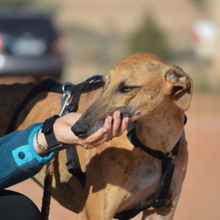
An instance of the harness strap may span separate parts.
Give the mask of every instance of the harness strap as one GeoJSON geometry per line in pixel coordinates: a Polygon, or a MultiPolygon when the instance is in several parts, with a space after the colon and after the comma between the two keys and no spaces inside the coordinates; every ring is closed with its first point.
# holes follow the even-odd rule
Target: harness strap
{"type": "Polygon", "coordinates": [[[90,91],[95,90],[103,86],[102,76],[100,75],[96,75],[89,78],[85,81],[75,86],[70,88],[71,93],[74,94],[71,102],[69,106],[68,107],[68,111],[71,112],[76,112],[78,108],[78,104],[80,97],[81,94],[83,93],[92,92],[90,91]]]}
{"type": "Polygon", "coordinates": [[[135,147],[139,147],[144,151],[153,157],[154,157],[162,161],[164,161],[166,160],[169,153],[170,152],[165,153],[161,151],[155,150],[152,149],[144,145],[137,137],[135,129],[135,122],[132,122],[131,124],[130,122],[127,128],[128,131],[127,136],[130,141],[135,147]]]}
{"type": "Polygon", "coordinates": [[[154,208],[158,208],[163,207],[167,199],[166,198],[167,194],[169,190],[172,179],[173,174],[175,166],[174,162],[172,158],[168,158],[166,161],[162,162],[162,174],[159,185],[156,192],[155,196],[153,198],[152,202],[145,205],[139,205],[135,208],[130,210],[118,213],[115,214],[114,218],[122,220],[128,220],[134,217],[140,213],[141,212],[152,207],[154,208]]]}
{"type": "MultiPolygon", "coordinates": [[[[162,161],[165,161],[167,158],[170,152],[168,152],[164,153],[164,152],[152,149],[144,145],[137,137],[135,129],[135,123],[137,122],[132,122],[131,124],[130,122],[127,128],[127,132],[128,130],[127,136],[130,141],[135,147],[139,147],[144,151],[153,157],[154,157],[162,161]]],[[[179,140],[174,147],[171,152],[174,156],[178,154],[179,148],[179,146],[180,140],[179,140]]],[[[184,117],[184,125],[186,124],[187,120],[186,114],[184,117]]]]}
{"type": "Polygon", "coordinates": [[[155,194],[153,198],[152,202],[145,205],[141,205],[139,204],[136,208],[118,213],[115,214],[114,218],[122,220],[128,220],[134,217],[140,213],[140,212],[152,207],[155,208],[159,208],[165,205],[165,203],[167,199],[166,197],[169,190],[173,175],[175,166],[174,161],[172,158],[167,158],[166,160],[162,162],[162,173],[159,185],[158,186],[155,194]]]}
{"type": "MultiPolygon", "coordinates": [[[[71,92],[74,94],[74,95],[70,104],[67,109],[68,112],[73,112],[77,111],[78,107],[78,103],[80,98],[80,96],[82,93],[89,92],[93,90],[95,90],[103,86],[103,81],[101,80],[102,76],[98,75],[97,75],[88,79],[84,82],[78,85],[73,87],[71,92]]],[[[66,165],[68,170],[73,176],[77,177],[84,189],[85,186],[86,178],[86,177],[84,173],[83,173],[81,169],[80,164],[75,145],[72,145],[66,149],[67,162],[66,165]]]]}
{"type": "Polygon", "coordinates": [[[79,160],[75,145],[73,145],[69,147],[66,149],[67,162],[66,165],[68,170],[73,176],[78,178],[79,181],[83,187],[84,189],[85,187],[86,177],[84,173],[83,173],[81,169],[79,160]]]}

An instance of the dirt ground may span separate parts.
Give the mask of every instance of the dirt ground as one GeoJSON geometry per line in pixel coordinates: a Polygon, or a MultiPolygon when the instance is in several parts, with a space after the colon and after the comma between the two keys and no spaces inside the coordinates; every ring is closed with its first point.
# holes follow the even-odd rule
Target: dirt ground
{"type": "MultiPolygon", "coordinates": [[[[220,95],[212,94],[195,94],[192,103],[190,110],[186,114],[188,118],[188,121],[185,127],[186,131],[186,137],[188,141],[189,157],[188,171],[184,182],[182,191],[175,215],[174,216],[174,220],[208,220],[220,220],[220,211],[219,207],[220,201],[220,177],[219,173],[220,169],[219,157],[220,137],[220,95]]],[[[30,179],[10,188],[26,195],[34,201],[40,209],[43,190],[39,186],[30,179]]],[[[56,220],[71,219],[73,220],[77,217],[69,211],[60,206],[56,201],[52,199],[51,203],[50,220],[56,220]]],[[[139,216],[133,219],[141,219],[141,217],[139,216]]]]}

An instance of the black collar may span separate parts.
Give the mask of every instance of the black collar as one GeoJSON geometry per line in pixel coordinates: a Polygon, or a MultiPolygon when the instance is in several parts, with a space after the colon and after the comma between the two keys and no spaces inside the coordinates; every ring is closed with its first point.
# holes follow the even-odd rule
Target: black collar
{"type": "MultiPolygon", "coordinates": [[[[162,161],[165,161],[168,157],[170,153],[170,152],[168,152],[164,153],[164,152],[152,149],[144,145],[137,137],[135,127],[135,122],[131,122],[133,123],[129,123],[127,130],[128,131],[127,136],[130,141],[135,147],[139,147],[144,151],[153,157],[154,157],[162,161]]],[[[171,152],[173,155],[174,156],[176,156],[178,154],[179,150],[180,138],[173,148],[171,152]]],[[[187,121],[187,117],[185,115],[184,121],[184,125],[185,125],[187,121]]]]}

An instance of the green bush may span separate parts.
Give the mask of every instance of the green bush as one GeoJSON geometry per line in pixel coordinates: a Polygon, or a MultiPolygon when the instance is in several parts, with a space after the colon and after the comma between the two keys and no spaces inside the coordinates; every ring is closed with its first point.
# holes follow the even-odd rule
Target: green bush
{"type": "Polygon", "coordinates": [[[171,58],[172,52],[172,50],[168,42],[168,38],[166,34],[159,26],[155,20],[151,15],[148,15],[148,16],[144,18],[142,25],[136,30],[131,35],[128,41],[128,47],[129,53],[144,52],[148,52],[153,53],[163,59],[167,59],[171,58]]]}
{"type": "Polygon", "coordinates": [[[0,6],[3,7],[10,7],[23,6],[27,6],[32,5],[36,3],[36,0],[0,0],[0,6]]]}
{"type": "Polygon", "coordinates": [[[188,0],[192,2],[190,3],[193,3],[195,6],[196,7],[200,10],[206,10],[206,1],[204,0],[188,0]]]}

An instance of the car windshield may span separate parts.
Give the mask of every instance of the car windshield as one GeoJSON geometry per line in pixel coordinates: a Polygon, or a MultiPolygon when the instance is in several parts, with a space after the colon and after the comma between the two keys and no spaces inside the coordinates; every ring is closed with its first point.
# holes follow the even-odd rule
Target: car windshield
{"type": "Polygon", "coordinates": [[[29,35],[37,38],[41,38],[48,42],[52,41],[56,36],[55,32],[52,26],[48,21],[47,19],[31,18],[20,18],[14,19],[16,18],[12,18],[2,19],[1,17],[0,22],[0,33],[4,33],[9,34],[13,36],[19,37],[25,35],[29,35]]]}

